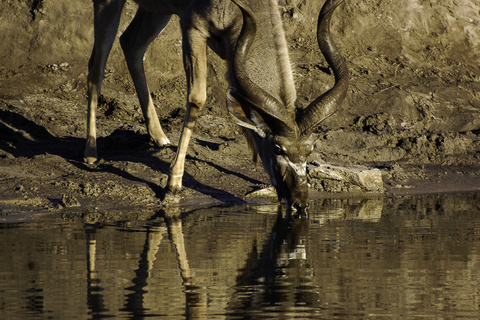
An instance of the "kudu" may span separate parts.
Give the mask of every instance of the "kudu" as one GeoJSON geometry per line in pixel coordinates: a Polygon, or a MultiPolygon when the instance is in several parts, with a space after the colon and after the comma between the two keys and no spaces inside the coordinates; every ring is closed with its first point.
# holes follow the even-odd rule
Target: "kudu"
{"type": "MultiPolygon", "coordinates": [[[[306,166],[306,161],[313,148],[311,134],[323,120],[336,111],[346,94],[348,86],[348,70],[344,59],[338,51],[330,34],[330,22],[334,9],[344,0],[327,0],[320,11],[317,28],[318,44],[335,76],[335,84],[331,89],[318,97],[304,109],[296,108],[296,94],[288,52],[277,0],[136,0],[139,6],[135,17],[122,35],[120,40],[146,122],[148,134],[159,147],[170,143],[159,123],[147,85],[143,67],[143,57],[148,46],[165,28],[172,14],[180,16],[184,66],[187,79],[187,99],[185,120],[175,158],[172,163],[167,189],[174,191],[181,190],[186,152],[196,119],[206,100],[207,56],[207,44],[228,63],[229,70],[227,77],[230,86],[227,91],[227,108],[232,118],[243,130],[254,153],[254,160],[259,156],[277,192],[279,200],[284,200],[289,208],[305,208],[309,202],[306,166]]],[[[90,164],[97,160],[95,113],[106,61],[118,28],[121,13],[125,0],[94,0],[94,47],[89,63],[87,140],[85,152],[85,161],[90,164]]]]}

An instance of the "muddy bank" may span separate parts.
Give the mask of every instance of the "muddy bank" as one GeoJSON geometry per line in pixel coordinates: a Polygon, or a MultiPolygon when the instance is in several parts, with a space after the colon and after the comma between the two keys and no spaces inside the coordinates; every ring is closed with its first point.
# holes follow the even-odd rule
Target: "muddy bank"
{"type": "MultiPolygon", "coordinates": [[[[82,212],[114,207],[158,208],[164,205],[163,192],[184,115],[185,88],[178,21],[174,18],[160,38],[147,51],[145,67],[158,114],[173,145],[157,150],[148,140],[138,102],[118,42],[114,44],[107,66],[98,120],[100,162],[92,167],[82,163],[86,114],[85,84],[87,63],[93,42],[92,1],[41,0],[37,1],[4,1],[0,5],[0,103],[0,206],[6,214],[20,210],[53,210],[68,207],[82,212]]],[[[408,4],[362,0],[343,4],[334,15],[332,32],[349,65],[351,76],[350,90],[341,110],[322,124],[317,132],[316,149],[310,160],[340,166],[361,165],[381,170],[386,194],[446,192],[479,190],[480,182],[479,152],[480,148],[480,89],[479,5],[472,1],[439,0],[432,4],[426,1],[412,1],[408,4]]],[[[245,201],[266,201],[246,196],[270,185],[263,169],[252,166],[248,149],[239,129],[228,119],[224,105],[226,84],[223,78],[226,70],[223,61],[209,52],[208,100],[196,127],[187,162],[183,196],[195,203],[239,203],[245,201]]],[[[304,106],[330,87],[333,80],[326,63],[317,48],[314,31],[317,12],[322,4],[293,0],[280,2],[297,83],[298,105],[304,106]]],[[[360,191],[353,186],[334,181],[311,181],[315,197],[360,191]]],[[[135,3],[128,1],[122,18],[120,32],[125,29],[135,12],[135,3]]]]}

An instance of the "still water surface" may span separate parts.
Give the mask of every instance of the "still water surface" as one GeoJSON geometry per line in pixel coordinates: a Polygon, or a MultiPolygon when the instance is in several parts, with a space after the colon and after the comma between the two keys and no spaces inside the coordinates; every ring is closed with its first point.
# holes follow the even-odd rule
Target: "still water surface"
{"type": "Polygon", "coordinates": [[[227,319],[480,319],[480,194],[468,194],[376,199],[329,199],[315,202],[308,220],[285,221],[278,216],[276,206],[237,206],[196,209],[183,212],[180,218],[169,218],[161,212],[143,221],[127,221],[110,223],[86,222],[80,218],[59,219],[49,216],[22,223],[0,223],[0,319],[94,319],[98,318],[227,319]]]}

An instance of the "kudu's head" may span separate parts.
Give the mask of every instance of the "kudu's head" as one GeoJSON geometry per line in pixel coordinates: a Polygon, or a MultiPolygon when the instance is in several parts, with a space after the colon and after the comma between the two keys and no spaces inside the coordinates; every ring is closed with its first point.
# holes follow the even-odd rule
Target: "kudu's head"
{"type": "Polygon", "coordinates": [[[330,34],[330,20],[334,10],[343,0],[327,0],[320,12],[317,27],[317,37],[320,49],[332,69],[335,76],[335,85],[328,91],[321,95],[303,109],[298,109],[294,112],[288,110],[284,104],[261,88],[250,79],[245,70],[247,55],[256,33],[256,22],[251,12],[236,1],[232,0],[240,7],[243,15],[243,27],[237,42],[232,63],[232,69],[238,88],[230,87],[227,92],[227,106],[230,114],[236,123],[242,127],[247,134],[247,138],[260,158],[277,192],[279,199],[286,202],[287,208],[304,211],[309,204],[306,162],[308,157],[313,150],[314,142],[311,134],[321,122],[335,112],[344,98],[348,88],[348,71],[345,61],[336,48],[330,34]]]}

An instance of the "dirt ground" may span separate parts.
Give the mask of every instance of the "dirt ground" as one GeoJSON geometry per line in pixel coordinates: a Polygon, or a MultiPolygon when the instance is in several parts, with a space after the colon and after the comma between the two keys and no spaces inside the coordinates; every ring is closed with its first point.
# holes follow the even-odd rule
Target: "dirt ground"
{"type": "MultiPolygon", "coordinates": [[[[92,4],[90,0],[5,0],[0,5],[0,178],[0,214],[7,215],[19,212],[48,212],[68,208],[82,212],[100,211],[115,208],[155,209],[164,206],[164,189],[170,162],[174,156],[184,113],[185,89],[178,18],[174,17],[165,31],[150,47],[145,58],[145,66],[159,118],[173,145],[157,149],[149,142],[137,99],[117,40],[107,64],[98,117],[99,152],[101,160],[95,165],[85,165],[82,160],[86,127],[86,70],[93,41],[92,4]]],[[[333,20],[332,33],[349,66],[351,83],[347,98],[340,111],[323,123],[317,132],[316,148],[311,160],[343,166],[362,165],[381,169],[386,195],[471,191],[480,190],[480,63],[480,5],[475,1],[436,0],[432,1],[419,0],[404,2],[369,0],[347,1],[336,12],[333,20]]],[[[254,168],[245,140],[239,130],[227,117],[225,105],[225,63],[209,51],[208,101],[197,124],[188,154],[181,205],[265,201],[248,195],[270,185],[262,167],[254,168]]],[[[316,16],[323,2],[299,0],[280,0],[297,86],[298,104],[303,107],[332,85],[333,78],[316,45],[315,32],[316,16]]],[[[359,195],[350,187],[332,188],[330,183],[314,183],[313,197],[359,195]]],[[[124,10],[119,33],[126,28],[136,9],[135,2],[128,1],[124,10]]]]}

